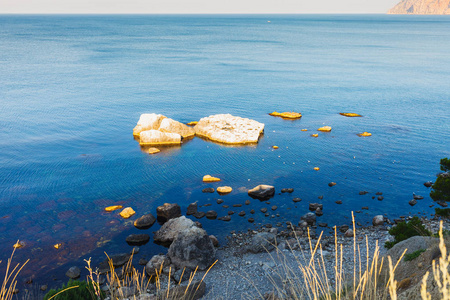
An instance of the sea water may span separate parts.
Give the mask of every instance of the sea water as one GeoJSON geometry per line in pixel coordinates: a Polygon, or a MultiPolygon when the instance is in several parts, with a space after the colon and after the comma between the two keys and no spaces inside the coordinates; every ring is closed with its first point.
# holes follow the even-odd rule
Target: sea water
{"type": "MultiPolygon", "coordinates": [[[[15,262],[31,261],[22,272],[23,276],[35,280],[64,279],[64,272],[74,264],[83,269],[85,258],[93,257],[95,265],[106,257],[103,252],[114,254],[131,251],[124,238],[133,233],[151,233],[159,228],[158,224],[145,231],[134,228],[132,220],[145,213],[156,213],[156,207],[164,203],[179,203],[184,214],[188,204],[197,201],[201,211],[215,210],[223,217],[230,210],[247,212],[245,217],[233,215],[230,222],[201,219],[204,228],[224,243],[226,234],[270,224],[292,222],[296,224],[312,202],[324,203],[323,216],[317,219],[329,226],[349,224],[352,210],[360,224],[370,224],[373,215],[384,214],[390,219],[419,213],[428,216],[435,210],[424,182],[435,179],[441,158],[450,156],[450,18],[442,16],[346,15],[240,15],[38,16],[2,15],[0,21],[0,204],[0,260],[6,261],[18,239],[26,244],[15,252],[15,262]],[[131,132],[141,113],[158,113],[182,122],[194,121],[213,114],[227,113],[256,120],[265,124],[264,134],[257,145],[238,147],[225,146],[197,138],[184,142],[181,147],[166,148],[156,155],[145,154],[131,132]],[[239,208],[231,207],[249,200],[246,190],[260,184],[275,185],[276,194],[269,204],[255,200],[239,208]],[[115,204],[131,207],[138,213],[127,221],[103,209],[115,204]],[[291,121],[269,116],[272,111],[295,111],[303,113],[301,120],[291,121]],[[204,194],[202,188],[229,185],[234,190],[230,195],[204,194]],[[201,183],[205,174],[221,177],[222,182],[213,184],[201,183]],[[407,205],[414,192],[426,198],[413,207],[407,205]],[[310,137],[320,126],[332,126],[332,132],[310,137]],[[360,118],[345,118],[339,112],[354,112],[364,116],[360,118]],[[294,188],[293,194],[280,194],[281,188],[294,188]],[[376,192],[383,192],[383,200],[372,199],[376,192]],[[269,208],[269,218],[259,211],[261,207],[269,208]],[[356,136],[365,131],[372,133],[371,137],[356,136]],[[218,197],[226,201],[221,205],[215,204],[218,197]],[[256,220],[252,225],[246,220],[251,217],[256,220]],[[368,195],[359,195],[359,191],[368,191],[368,195]],[[303,200],[294,204],[293,197],[303,200]],[[61,242],[60,250],[52,247],[61,242]]],[[[141,247],[136,260],[167,250],[151,242],[141,247]]]]}

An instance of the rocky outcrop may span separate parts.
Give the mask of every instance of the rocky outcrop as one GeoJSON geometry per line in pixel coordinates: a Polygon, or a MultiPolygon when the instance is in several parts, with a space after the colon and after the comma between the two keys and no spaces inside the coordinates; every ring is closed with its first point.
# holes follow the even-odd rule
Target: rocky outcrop
{"type": "Polygon", "coordinates": [[[194,129],[186,125],[172,119],[166,117],[160,114],[142,114],[137,124],[133,130],[133,135],[139,138],[140,145],[163,145],[180,144],[182,139],[192,137],[195,135],[194,129]]]}
{"type": "Polygon", "coordinates": [[[211,266],[215,260],[215,253],[216,251],[211,240],[206,231],[200,228],[194,226],[180,232],[170,246],[168,253],[168,255],[172,263],[178,268],[182,269],[186,267],[193,270],[198,266],[198,270],[204,270],[211,266]]]}
{"type": "Polygon", "coordinates": [[[261,134],[264,129],[264,124],[250,119],[233,116],[229,114],[220,114],[202,118],[194,128],[196,135],[218,142],[226,144],[244,144],[257,143],[261,134]]]}
{"type": "Polygon", "coordinates": [[[450,14],[450,0],[403,0],[387,12],[390,14],[428,14],[443,15],[450,14]]]}
{"type": "Polygon", "coordinates": [[[259,185],[248,191],[248,195],[253,198],[261,200],[266,200],[274,196],[275,192],[275,190],[274,186],[266,185],[259,185]]]}
{"type": "Polygon", "coordinates": [[[183,216],[171,219],[162,226],[159,230],[155,232],[153,238],[156,243],[168,246],[172,243],[181,231],[195,227],[195,223],[191,220],[183,216]]]}

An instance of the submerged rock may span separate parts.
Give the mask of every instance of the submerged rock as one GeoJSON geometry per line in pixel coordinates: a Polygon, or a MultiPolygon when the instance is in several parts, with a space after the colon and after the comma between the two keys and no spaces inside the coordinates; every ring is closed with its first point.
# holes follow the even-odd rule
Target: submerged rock
{"type": "Polygon", "coordinates": [[[76,266],[74,266],[70,268],[69,269],[66,273],[65,275],[70,278],[72,279],[76,279],[80,277],[80,273],[81,273],[80,269],[76,266]]]}
{"type": "Polygon", "coordinates": [[[266,200],[274,196],[275,192],[275,190],[274,186],[266,185],[259,185],[248,191],[248,195],[253,198],[261,200],[266,200]]]}
{"type": "Polygon", "coordinates": [[[146,151],[150,154],[155,154],[160,152],[160,151],[159,149],[154,147],[151,147],[146,151]]]}
{"type": "Polygon", "coordinates": [[[211,187],[209,188],[205,188],[201,191],[204,193],[214,193],[215,191],[215,189],[211,187]]]}
{"type": "Polygon", "coordinates": [[[146,244],[150,239],[150,236],[147,234],[131,234],[126,238],[126,242],[130,245],[134,245],[138,246],[146,244]]]}
{"type": "Polygon", "coordinates": [[[339,113],[340,115],[348,117],[361,117],[363,116],[356,113],[339,113]]]}
{"type": "Polygon", "coordinates": [[[206,218],[211,219],[216,219],[217,217],[217,212],[213,210],[209,210],[211,211],[206,212],[206,218]]]}
{"type": "Polygon", "coordinates": [[[229,114],[219,114],[203,118],[202,118],[194,128],[196,135],[204,137],[217,142],[228,144],[240,144],[257,143],[260,135],[264,129],[264,124],[250,119],[233,116],[229,114]]]}

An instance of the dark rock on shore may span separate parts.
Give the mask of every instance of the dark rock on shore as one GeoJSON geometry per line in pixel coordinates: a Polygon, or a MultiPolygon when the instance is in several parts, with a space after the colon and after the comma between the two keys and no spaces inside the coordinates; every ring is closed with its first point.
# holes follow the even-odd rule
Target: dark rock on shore
{"type": "Polygon", "coordinates": [[[260,232],[253,236],[251,240],[251,244],[247,248],[249,252],[256,253],[270,251],[274,249],[274,245],[276,238],[277,237],[273,234],[268,232],[260,232]]]}
{"type": "Polygon", "coordinates": [[[316,221],[316,214],[312,213],[313,212],[309,212],[307,213],[301,217],[301,220],[304,221],[309,225],[314,225],[314,224],[316,221]]]}
{"type": "Polygon", "coordinates": [[[214,247],[219,247],[219,242],[217,238],[213,235],[209,235],[209,237],[211,241],[212,242],[214,247]]]}
{"type": "Polygon", "coordinates": [[[274,196],[275,192],[275,188],[273,186],[267,185],[259,185],[254,188],[249,190],[248,193],[249,196],[256,199],[262,200],[266,200],[274,196]]]}
{"type": "MultiPolygon", "coordinates": [[[[169,289],[169,294],[167,298],[165,299],[184,299],[197,300],[201,298],[205,295],[206,287],[206,283],[203,281],[195,281],[187,285],[178,285],[169,289]]],[[[167,295],[167,290],[161,291],[161,295],[167,295]]],[[[151,299],[153,298],[148,298],[151,299]]]]}
{"type": "Polygon", "coordinates": [[[248,222],[253,223],[255,221],[254,218],[250,218],[249,217],[248,222]]]}
{"type": "Polygon", "coordinates": [[[379,226],[384,224],[385,220],[383,215],[378,215],[374,216],[374,217],[372,221],[373,226],[379,226]]]}
{"type": "Polygon", "coordinates": [[[159,230],[155,232],[153,238],[155,243],[160,244],[167,247],[171,244],[180,232],[186,229],[189,229],[193,227],[196,227],[195,223],[191,220],[183,216],[170,220],[163,225],[159,230]]]}
{"type": "Polygon", "coordinates": [[[156,218],[150,213],[145,215],[144,215],[139,218],[134,222],[134,226],[139,229],[147,229],[151,227],[156,221],[156,218]]]}
{"type": "Polygon", "coordinates": [[[215,249],[211,240],[205,230],[197,227],[192,227],[190,228],[179,232],[177,236],[171,245],[168,252],[168,256],[170,259],[172,264],[181,269],[185,267],[194,270],[197,266],[201,271],[206,269],[215,261],[215,249]]]}
{"type": "Polygon", "coordinates": [[[157,207],[157,218],[158,222],[164,223],[171,219],[176,218],[181,216],[181,209],[179,205],[175,203],[164,203],[164,205],[160,206],[157,207]]]}
{"type": "Polygon", "coordinates": [[[170,262],[168,258],[164,255],[154,255],[146,265],[145,270],[148,276],[155,276],[160,273],[161,267],[161,265],[164,269],[164,267],[169,266],[170,262]]]}
{"type": "Polygon", "coordinates": [[[150,240],[150,236],[147,234],[131,234],[126,238],[126,242],[130,245],[134,245],[138,246],[146,244],[150,240]]]}
{"type": "Polygon", "coordinates": [[[318,207],[315,211],[315,214],[318,216],[322,216],[323,215],[323,211],[319,208],[318,207]]]}

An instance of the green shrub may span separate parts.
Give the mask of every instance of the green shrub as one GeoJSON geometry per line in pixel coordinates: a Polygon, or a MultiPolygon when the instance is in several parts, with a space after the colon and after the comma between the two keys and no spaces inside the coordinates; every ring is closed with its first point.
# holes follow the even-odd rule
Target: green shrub
{"type": "Polygon", "coordinates": [[[426,251],[426,249],[420,249],[416,251],[409,254],[405,254],[404,259],[406,261],[411,261],[420,256],[420,254],[426,251]]]}
{"type": "Polygon", "coordinates": [[[402,222],[392,227],[389,231],[390,235],[394,236],[394,241],[389,241],[385,243],[385,247],[389,249],[393,247],[396,244],[413,236],[419,236],[417,235],[426,236],[430,236],[431,232],[426,229],[423,225],[420,219],[415,215],[410,221],[406,222],[402,222]]]}
{"type": "Polygon", "coordinates": [[[85,281],[73,280],[69,280],[69,282],[61,288],[57,290],[52,289],[44,296],[44,300],[47,300],[58,293],[62,292],[58,295],[51,299],[53,300],[94,300],[95,298],[92,283],[88,283],[85,281]]]}
{"type": "MultiPolygon", "coordinates": [[[[438,175],[438,176],[435,182],[432,186],[432,191],[430,192],[430,196],[433,200],[438,201],[450,201],[450,176],[446,176],[438,175]]],[[[448,158],[444,158],[440,160],[440,169],[445,172],[449,172],[450,170],[450,159],[448,158]]]]}
{"type": "Polygon", "coordinates": [[[437,216],[446,217],[450,217],[450,208],[440,209],[442,208],[435,208],[435,215],[437,216]]]}

